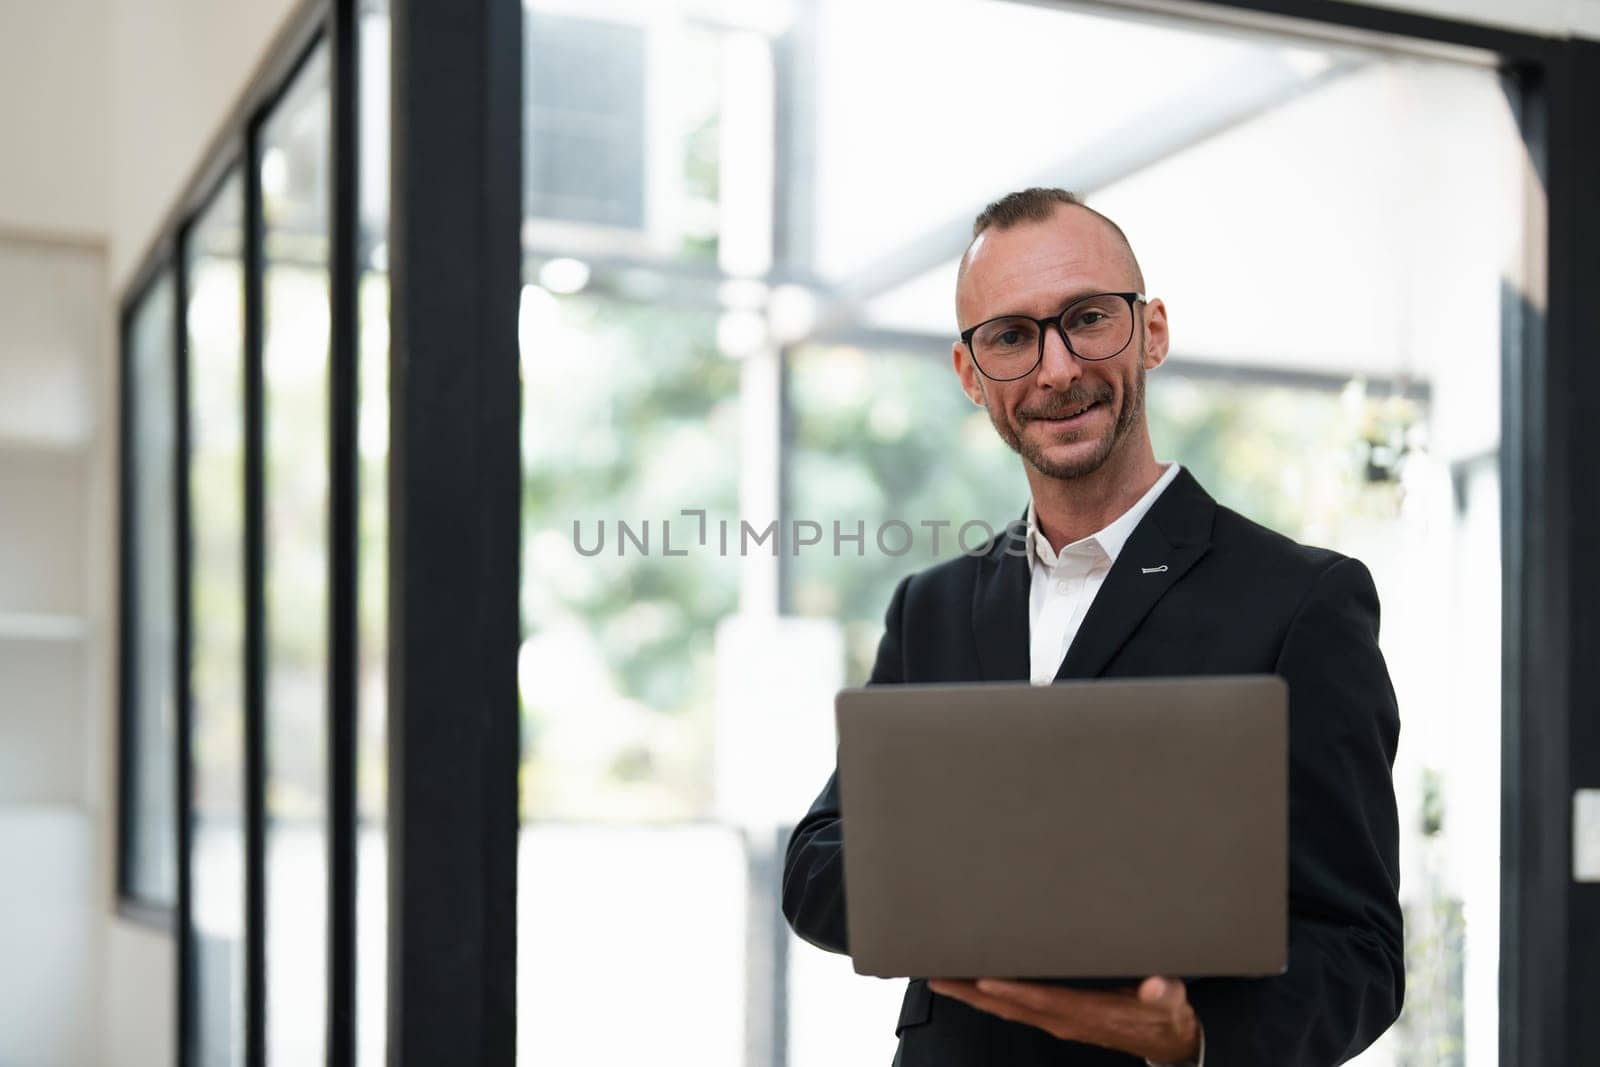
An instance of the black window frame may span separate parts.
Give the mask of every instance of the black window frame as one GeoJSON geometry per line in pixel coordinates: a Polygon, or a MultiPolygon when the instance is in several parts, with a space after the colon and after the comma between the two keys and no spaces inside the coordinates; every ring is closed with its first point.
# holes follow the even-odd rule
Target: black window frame
{"type": "MultiPolygon", "coordinates": [[[[175,1059],[179,1067],[201,1061],[196,1048],[190,850],[192,819],[192,697],[189,689],[190,617],[189,423],[187,310],[190,296],[186,269],[189,233],[236,171],[244,188],[244,394],[241,399],[245,437],[244,639],[245,915],[244,1063],[257,1067],[266,1064],[265,985],[264,531],[262,215],[260,129],[317,46],[330,44],[331,147],[335,168],[330,216],[330,292],[351,293],[349,305],[333,317],[330,344],[330,452],[345,444],[352,454],[330,456],[330,495],[355,490],[355,252],[344,253],[345,234],[354,233],[357,91],[355,32],[360,0],[302,0],[269,47],[264,61],[209,146],[123,291],[119,331],[118,722],[115,911],[123,917],[173,935],[176,950],[175,1059]],[[137,477],[129,444],[133,406],[128,328],[134,311],[163,271],[172,275],[176,313],[173,346],[177,459],[175,530],[178,544],[176,788],[177,900],[170,906],[151,905],[127,892],[131,780],[129,738],[136,712],[131,685],[135,602],[131,585],[132,493],[137,477]]],[[[330,500],[330,672],[337,687],[329,691],[329,924],[328,1063],[353,1065],[355,1036],[354,733],[355,686],[337,681],[353,674],[355,647],[355,503],[330,500]]]]}

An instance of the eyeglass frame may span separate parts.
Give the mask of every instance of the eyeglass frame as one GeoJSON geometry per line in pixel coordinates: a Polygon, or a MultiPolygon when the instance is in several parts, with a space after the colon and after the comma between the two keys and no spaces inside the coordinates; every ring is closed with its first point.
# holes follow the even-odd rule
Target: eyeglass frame
{"type": "Polygon", "coordinates": [[[1096,292],[1077,297],[1052,316],[1036,318],[1018,313],[1003,314],[984,320],[962,332],[959,337],[968,350],[975,367],[987,378],[993,381],[1013,381],[1022,379],[1033,373],[1042,363],[1047,330],[1050,325],[1055,326],[1067,350],[1077,359],[1093,362],[1099,362],[1115,358],[1131,344],[1134,331],[1130,329],[1129,337],[1122,347],[1108,356],[1092,357],[1081,355],[1073,347],[1064,324],[1067,313],[1082,302],[1108,296],[1119,297],[1128,303],[1131,316],[1134,311],[1134,304],[1148,303],[1147,296],[1139,291],[1124,292],[1096,292]],[[1004,319],[1019,319],[1033,322],[1039,329],[1038,353],[1035,363],[1022,373],[1006,378],[997,377],[984,370],[972,344],[972,338],[979,329],[993,322],[1004,319]]]}

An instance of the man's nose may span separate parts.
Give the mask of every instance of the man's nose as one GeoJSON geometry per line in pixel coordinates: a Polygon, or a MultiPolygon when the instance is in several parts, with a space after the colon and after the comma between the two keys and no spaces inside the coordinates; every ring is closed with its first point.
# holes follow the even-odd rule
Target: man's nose
{"type": "Polygon", "coordinates": [[[1058,389],[1066,389],[1082,375],[1082,365],[1067,347],[1064,333],[1058,324],[1052,324],[1044,333],[1044,349],[1038,374],[1039,384],[1058,389]]]}

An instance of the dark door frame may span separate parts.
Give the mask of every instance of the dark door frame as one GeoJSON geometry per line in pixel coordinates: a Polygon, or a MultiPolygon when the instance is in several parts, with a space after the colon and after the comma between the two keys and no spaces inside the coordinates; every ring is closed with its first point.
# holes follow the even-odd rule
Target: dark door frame
{"type": "Polygon", "coordinates": [[[522,278],[522,12],[520,0],[393,0],[391,11],[391,338],[389,563],[389,1063],[395,1067],[514,1066],[516,1055],[516,928],[520,758],[516,661],[520,637],[520,381],[517,327],[522,278]]]}

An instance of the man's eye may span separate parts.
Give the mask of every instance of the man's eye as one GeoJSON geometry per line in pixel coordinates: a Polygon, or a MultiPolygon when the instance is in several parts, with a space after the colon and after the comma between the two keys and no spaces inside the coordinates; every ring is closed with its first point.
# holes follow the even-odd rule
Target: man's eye
{"type": "Polygon", "coordinates": [[[1002,346],[1014,346],[1020,344],[1022,340],[1022,332],[1017,329],[1008,329],[999,334],[995,339],[995,343],[1002,346]]]}
{"type": "Polygon", "coordinates": [[[1068,329],[1086,328],[1098,325],[1106,318],[1103,312],[1096,310],[1087,310],[1074,316],[1069,320],[1068,329]]]}

